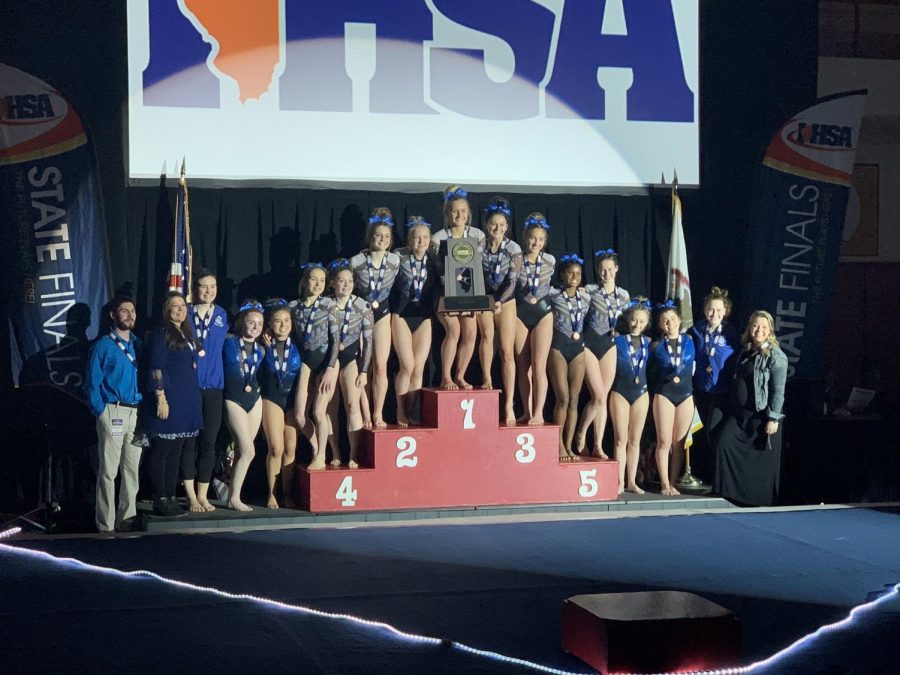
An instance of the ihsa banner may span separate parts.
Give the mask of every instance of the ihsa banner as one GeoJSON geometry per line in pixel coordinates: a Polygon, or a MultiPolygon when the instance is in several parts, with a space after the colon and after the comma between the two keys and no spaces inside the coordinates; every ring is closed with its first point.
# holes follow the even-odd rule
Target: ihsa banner
{"type": "Polygon", "coordinates": [[[15,384],[50,383],[80,397],[88,337],[96,335],[100,311],[107,299],[109,287],[106,260],[104,222],[92,145],[78,115],[61,94],[46,83],[15,68],[0,63],[0,214],[3,222],[4,248],[3,290],[7,297],[13,379],[15,384]]]}
{"type": "Polygon", "coordinates": [[[745,296],[747,310],[766,309],[774,315],[779,342],[789,359],[789,376],[818,377],[822,372],[824,335],[832,293],[866,90],[838,94],[823,98],[785,123],[771,141],[760,169],[750,235],[750,255],[745,296]]]}

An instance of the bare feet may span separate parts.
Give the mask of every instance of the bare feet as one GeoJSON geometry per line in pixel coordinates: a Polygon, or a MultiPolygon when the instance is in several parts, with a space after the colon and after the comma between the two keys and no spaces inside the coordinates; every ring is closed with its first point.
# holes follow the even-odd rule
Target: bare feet
{"type": "Polygon", "coordinates": [[[404,428],[409,426],[409,420],[407,416],[405,411],[403,410],[402,406],[398,406],[397,413],[397,425],[404,428]]]}
{"type": "Polygon", "coordinates": [[[373,419],[373,423],[375,428],[385,428],[388,426],[387,425],[382,418],[378,417],[374,417],[373,419]]]}
{"type": "Polygon", "coordinates": [[[339,468],[341,465],[341,460],[339,459],[332,459],[329,463],[331,467],[335,468],[339,468]]]}
{"type": "Polygon", "coordinates": [[[193,513],[199,513],[206,512],[206,509],[201,505],[199,501],[189,501],[189,511],[193,513]]]}
{"type": "Polygon", "coordinates": [[[516,424],[521,425],[525,425],[529,424],[529,417],[526,413],[516,419],[516,424]]]}
{"type": "Polygon", "coordinates": [[[505,421],[506,426],[514,426],[517,424],[517,420],[514,415],[515,414],[509,414],[509,412],[506,416],[505,421]]]}
{"type": "Polygon", "coordinates": [[[198,500],[200,504],[203,508],[205,512],[212,512],[216,510],[216,507],[206,500],[198,500]]]}
{"type": "Polygon", "coordinates": [[[534,416],[529,419],[528,424],[530,426],[541,426],[544,424],[544,420],[542,416],[534,416]]]}
{"type": "Polygon", "coordinates": [[[308,465],[307,469],[312,471],[313,470],[320,470],[325,468],[325,461],[324,457],[314,457],[312,462],[308,465]]]}
{"type": "Polygon", "coordinates": [[[620,481],[617,485],[617,495],[622,495],[624,491],[624,484],[620,481]]]}
{"type": "Polygon", "coordinates": [[[492,382],[493,381],[489,378],[484,380],[480,387],[480,389],[484,390],[488,390],[493,389],[492,382]]]}
{"type": "Polygon", "coordinates": [[[676,496],[680,495],[680,492],[670,485],[671,486],[663,486],[661,490],[661,494],[667,496],[676,496]]]}
{"type": "Polygon", "coordinates": [[[359,466],[356,460],[352,459],[350,459],[348,463],[348,468],[353,469],[359,468],[359,466]]]}
{"type": "Polygon", "coordinates": [[[272,509],[278,509],[279,507],[276,499],[274,495],[269,495],[267,502],[267,508],[272,509]]]}
{"type": "Polygon", "coordinates": [[[446,379],[441,381],[441,388],[447,390],[458,390],[459,386],[455,382],[451,380],[446,379]]]}
{"type": "Polygon", "coordinates": [[[249,512],[253,510],[252,507],[248,506],[239,500],[229,500],[227,503],[228,508],[241,512],[249,512]]]}
{"type": "Polygon", "coordinates": [[[372,427],[372,423],[371,419],[364,419],[362,425],[363,429],[371,429],[372,427]]]}
{"type": "Polygon", "coordinates": [[[626,491],[629,492],[640,495],[645,494],[645,491],[636,484],[633,484],[626,487],[626,491]]]}
{"type": "Polygon", "coordinates": [[[585,436],[583,435],[576,435],[573,448],[576,454],[582,455],[586,443],[585,436]]]}
{"type": "Polygon", "coordinates": [[[456,382],[459,388],[465,390],[470,390],[474,387],[466,381],[463,377],[459,376],[456,378],[456,382]]]}
{"type": "Polygon", "coordinates": [[[605,460],[609,460],[609,456],[600,448],[594,448],[591,453],[591,456],[594,457],[605,460]]]}

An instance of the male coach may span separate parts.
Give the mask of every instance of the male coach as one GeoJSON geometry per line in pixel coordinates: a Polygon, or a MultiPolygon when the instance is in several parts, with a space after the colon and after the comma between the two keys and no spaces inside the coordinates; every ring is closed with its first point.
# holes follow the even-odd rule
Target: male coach
{"type": "Polygon", "coordinates": [[[102,532],[131,530],[136,512],[139,466],[142,449],[132,445],[141,396],[139,392],[138,359],[141,346],[140,340],[132,335],[136,319],[135,301],[126,297],[116,297],[109,304],[113,327],[108,335],[98,338],[90,352],[84,386],[90,408],[97,420],[96,426],[98,439],[99,463],[97,480],[95,521],[97,529],[102,532]],[[115,480],[118,473],[120,477],[119,498],[115,509],[115,480]]]}

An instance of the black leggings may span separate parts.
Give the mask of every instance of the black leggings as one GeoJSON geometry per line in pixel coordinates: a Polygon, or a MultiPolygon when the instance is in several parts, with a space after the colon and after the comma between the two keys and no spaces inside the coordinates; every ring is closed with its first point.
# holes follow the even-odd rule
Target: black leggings
{"type": "Polygon", "coordinates": [[[153,498],[171,497],[175,496],[180,462],[183,453],[189,453],[193,455],[197,437],[189,437],[170,439],[153,437],[151,442],[150,461],[150,468],[153,498]]]}
{"type": "Polygon", "coordinates": [[[191,450],[185,447],[181,460],[182,479],[187,480],[192,480],[196,478],[199,483],[210,483],[216,457],[216,444],[223,417],[223,389],[202,389],[202,406],[203,428],[200,432],[197,442],[191,450]]]}

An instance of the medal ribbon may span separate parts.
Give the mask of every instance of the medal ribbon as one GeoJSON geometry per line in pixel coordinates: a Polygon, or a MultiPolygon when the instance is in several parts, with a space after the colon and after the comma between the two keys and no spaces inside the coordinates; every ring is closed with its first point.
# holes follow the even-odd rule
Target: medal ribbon
{"type": "Polygon", "coordinates": [[[505,238],[497,252],[493,254],[488,248],[487,257],[490,267],[492,281],[494,285],[500,284],[501,276],[500,272],[502,259],[507,247],[509,240],[505,238]]]}
{"type": "Polygon", "coordinates": [[[269,349],[271,350],[275,363],[275,371],[279,386],[280,387],[282,383],[284,375],[287,370],[287,365],[292,344],[290,337],[288,336],[285,342],[281,360],[279,360],[278,355],[277,343],[270,346],[269,349]]]}
{"type": "Polygon", "coordinates": [[[672,348],[672,341],[668,339],[665,340],[666,345],[666,349],[669,355],[671,365],[672,365],[676,375],[681,368],[683,361],[683,344],[682,340],[683,336],[679,335],[677,339],[677,343],[675,349],[672,348]]]}
{"type": "Polygon", "coordinates": [[[649,341],[649,339],[642,336],[640,352],[638,352],[638,358],[635,359],[636,352],[634,348],[632,336],[627,336],[627,344],[629,356],[633,371],[634,378],[639,379],[641,369],[647,357],[647,348],[649,341]]]}
{"type": "Polygon", "coordinates": [[[131,364],[137,369],[136,359],[135,357],[128,348],[128,344],[123,340],[113,331],[111,331],[110,336],[119,348],[126,356],[131,364]]]}
{"type": "Polygon", "coordinates": [[[344,316],[340,330],[339,339],[339,344],[343,344],[345,340],[346,336],[349,331],[350,321],[353,309],[352,306],[354,298],[352,294],[348,299],[346,304],[343,310],[344,316]]]}
{"type": "Polygon", "coordinates": [[[241,370],[245,383],[247,387],[251,386],[251,381],[261,359],[261,350],[254,341],[251,353],[247,354],[245,347],[245,342],[242,338],[241,343],[241,356],[239,356],[241,363],[241,370]]]}
{"type": "Polygon", "coordinates": [[[214,312],[214,305],[211,304],[205,319],[200,317],[196,309],[193,313],[193,320],[196,336],[200,344],[202,349],[209,332],[209,327],[211,323],[214,312]]]}
{"type": "Polygon", "coordinates": [[[611,331],[615,330],[616,322],[621,313],[621,308],[619,304],[618,288],[614,286],[614,290],[613,293],[608,295],[601,287],[600,292],[602,297],[606,303],[609,329],[611,331]],[[614,300],[614,304],[609,301],[611,296],[614,300]]]}
{"type": "Polygon", "coordinates": [[[708,327],[704,335],[704,344],[705,350],[710,360],[712,359],[716,352],[716,348],[720,343],[720,338],[722,330],[722,324],[720,323],[714,331],[710,331],[708,327]]]}
{"type": "Polygon", "coordinates": [[[427,269],[425,263],[426,259],[425,255],[420,261],[416,259],[414,254],[410,255],[410,265],[412,273],[413,297],[413,302],[418,302],[421,298],[425,281],[427,278],[427,269]]]}
{"type": "Polygon", "coordinates": [[[536,297],[537,292],[541,276],[542,260],[540,253],[534,266],[525,258],[524,262],[525,266],[526,276],[530,286],[530,292],[533,297],[536,297]],[[533,275],[529,271],[533,266],[535,271],[533,275]]]}
{"type": "Polygon", "coordinates": [[[369,303],[375,301],[380,293],[386,266],[386,256],[382,260],[381,266],[378,271],[378,276],[376,281],[375,274],[375,268],[369,253],[365,255],[368,271],[368,283],[370,291],[369,296],[369,303]]]}
{"type": "Polygon", "coordinates": [[[577,291],[574,297],[570,297],[566,294],[566,301],[569,313],[573,333],[580,333],[583,328],[583,311],[581,298],[577,291]],[[574,312],[572,301],[574,298],[576,305],[574,312]]]}
{"type": "Polygon", "coordinates": [[[322,301],[322,297],[320,294],[310,307],[303,307],[303,309],[308,311],[307,317],[303,327],[304,338],[307,342],[311,334],[315,315],[322,301]]]}

